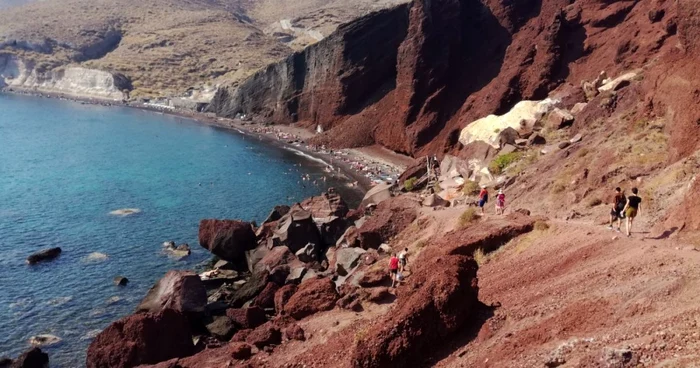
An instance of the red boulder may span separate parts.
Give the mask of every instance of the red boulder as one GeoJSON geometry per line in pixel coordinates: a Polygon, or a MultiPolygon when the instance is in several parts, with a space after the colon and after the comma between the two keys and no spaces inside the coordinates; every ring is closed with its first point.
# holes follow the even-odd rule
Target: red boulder
{"type": "Polygon", "coordinates": [[[328,278],[322,278],[320,279],[310,279],[300,285],[296,293],[293,294],[284,308],[285,313],[298,320],[322,311],[332,310],[336,302],[339,298],[334,282],[328,278]]]}
{"type": "Polygon", "coordinates": [[[256,306],[252,307],[246,308],[231,308],[226,311],[226,316],[231,319],[234,324],[240,328],[245,329],[251,329],[259,326],[265,323],[267,320],[264,310],[256,306]]]}
{"type": "Polygon", "coordinates": [[[275,307],[275,294],[280,288],[278,285],[272,282],[268,282],[266,286],[254,300],[253,298],[253,305],[264,309],[273,308],[275,307]]]}
{"type": "Polygon", "coordinates": [[[254,330],[249,333],[246,340],[249,344],[254,345],[259,349],[262,349],[267,346],[275,345],[279,345],[281,342],[282,336],[279,328],[272,323],[268,322],[258,327],[254,330]]]}
{"type": "Polygon", "coordinates": [[[199,231],[199,242],[201,246],[217,256],[236,265],[237,269],[243,271],[247,270],[245,252],[254,249],[257,245],[255,233],[250,223],[236,220],[225,220],[205,219],[200,222],[199,231]]]}
{"type": "Polygon", "coordinates": [[[417,210],[418,204],[410,199],[402,197],[396,197],[391,199],[381,202],[371,216],[369,216],[359,229],[361,246],[365,249],[376,249],[383,243],[385,243],[405,229],[416,219],[418,214],[417,210]]]}
{"type": "Polygon", "coordinates": [[[296,323],[292,323],[285,328],[285,336],[288,340],[292,340],[305,341],[305,337],[304,330],[297,324],[296,323]]]}
{"type": "Polygon", "coordinates": [[[297,285],[292,284],[288,284],[277,290],[274,297],[275,310],[279,313],[284,311],[284,307],[292,296],[298,289],[297,285]]]}
{"type": "Polygon", "coordinates": [[[113,323],[95,337],[88,349],[86,363],[87,368],[123,368],[136,366],[142,364],[153,364],[175,358],[185,357],[194,353],[194,347],[188,321],[182,313],[170,309],[166,309],[158,313],[137,314],[125,317],[113,323]]]}

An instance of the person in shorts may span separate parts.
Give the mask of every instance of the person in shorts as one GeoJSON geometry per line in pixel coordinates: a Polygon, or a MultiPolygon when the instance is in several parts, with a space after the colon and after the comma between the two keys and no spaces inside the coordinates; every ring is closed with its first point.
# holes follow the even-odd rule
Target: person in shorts
{"type": "Polygon", "coordinates": [[[399,282],[398,278],[399,266],[399,260],[396,255],[395,252],[390,259],[389,266],[390,273],[392,281],[392,283],[391,287],[394,288],[397,282],[398,283],[399,282]]]}
{"type": "Polygon", "coordinates": [[[615,190],[615,194],[612,209],[611,207],[609,229],[613,229],[614,222],[617,221],[617,231],[620,232],[621,230],[621,221],[624,217],[624,209],[627,203],[627,199],[624,193],[618,186],[615,190]]]}
{"type": "Polygon", "coordinates": [[[502,189],[499,189],[496,202],[496,211],[497,215],[502,215],[504,214],[505,204],[505,194],[504,194],[502,189]]]}
{"type": "Polygon", "coordinates": [[[488,192],[486,188],[487,187],[482,187],[481,191],[479,195],[479,200],[478,205],[481,209],[482,216],[484,213],[484,208],[486,204],[488,201],[488,192]]]}
{"type": "Polygon", "coordinates": [[[627,236],[630,238],[634,220],[641,212],[641,205],[642,199],[638,195],[638,188],[632,188],[632,195],[627,198],[627,202],[625,208],[623,209],[626,219],[627,217],[626,228],[627,236]]]}
{"type": "Polygon", "coordinates": [[[407,257],[408,252],[408,248],[406,248],[400,252],[398,256],[400,265],[400,271],[403,273],[407,264],[408,255],[407,257]]]}

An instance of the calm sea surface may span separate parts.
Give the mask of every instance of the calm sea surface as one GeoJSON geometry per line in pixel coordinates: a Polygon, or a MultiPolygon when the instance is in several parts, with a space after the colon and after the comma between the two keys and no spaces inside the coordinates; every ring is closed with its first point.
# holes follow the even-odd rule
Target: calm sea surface
{"type": "Polygon", "coordinates": [[[343,182],[331,180],[318,186],[299,183],[302,173],[317,178],[324,175],[322,166],[285,149],[264,144],[257,139],[198,124],[188,120],[131,109],[94,106],[57,100],[0,94],[0,355],[16,356],[29,347],[29,338],[43,333],[61,337],[62,343],[43,349],[49,353],[52,367],[80,367],[84,365],[85,351],[92,337],[112,321],[131,312],[151,285],[170,269],[195,269],[209,258],[209,254],[197,245],[198,221],[203,218],[236,218],[261,221],[274,205],[294,202],[319,193],[329,186],[343,187],[343,182]],[[58,246],[64,251],[56,261],[35,266],[25,265],[27,255],[43,248],[58,246]],[[161,244],[167,240],[191,244],[193,255],[178,261],[163,253],[161,244]],[[123,208],[138,208],[141,212],[124,218],[109,213],[123,208]],[[117,274],[127,277],[131,281],[124,289],[114,286],[112,280],[117,274]],[[108,255],[105,260],[94,252],[108,255]]]}

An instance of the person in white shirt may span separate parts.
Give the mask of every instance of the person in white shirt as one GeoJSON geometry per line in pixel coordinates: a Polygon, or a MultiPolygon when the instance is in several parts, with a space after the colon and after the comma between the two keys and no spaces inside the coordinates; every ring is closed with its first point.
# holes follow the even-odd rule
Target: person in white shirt
{"type": "Polygon", "coordinates": [[[400,263],[400,268],[401,272],[403,272],[407,263],[408,259],[408,248],[405,248],[404,250],[400,252],[398,256],[400,263]]]}

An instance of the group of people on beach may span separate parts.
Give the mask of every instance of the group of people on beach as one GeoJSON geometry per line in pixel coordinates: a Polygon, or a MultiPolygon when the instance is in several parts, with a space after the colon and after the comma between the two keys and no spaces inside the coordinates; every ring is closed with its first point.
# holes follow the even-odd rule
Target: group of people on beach
{"type": "Polygon", "coordinates": [[[631,232],[635,218],[641,213],[641,206],[642,200],[638,193],[638,188],[635,187],[631,189],[632,195],[626,196],[623,190],[618,186],[615,190],[615,195],[610,214],[610,222],[608,228],[613,230],[615,222],[617,222],[617,231],[621,233],[621,224],[623,219],[626,219],[626,235],[630,238],[631,232]]]}

